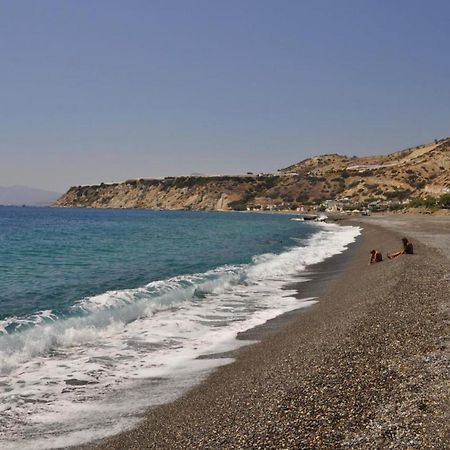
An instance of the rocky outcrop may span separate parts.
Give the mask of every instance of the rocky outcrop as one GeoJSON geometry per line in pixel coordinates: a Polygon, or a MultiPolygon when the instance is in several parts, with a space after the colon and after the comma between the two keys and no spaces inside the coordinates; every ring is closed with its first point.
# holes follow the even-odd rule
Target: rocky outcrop
{"type": "Polygon", "coordinates": [[[207,210],[230,210],[229,204],[240,199],[242,195],[256,180],[251,177],[178,177],[159,180],[151,179],[130,180],[123,183],[105,184],[73,187],[56,202],[54,206],[65,207],[122,208],[180,209],[207,210]]]}

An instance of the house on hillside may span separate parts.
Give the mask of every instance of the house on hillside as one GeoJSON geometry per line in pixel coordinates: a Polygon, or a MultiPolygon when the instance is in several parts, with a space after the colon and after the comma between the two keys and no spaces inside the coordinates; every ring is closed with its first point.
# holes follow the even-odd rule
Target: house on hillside
{"type": "Polygon", "coordinates": [[[372,164],[360,165],[348,166],[345,170],[352,171],[356,171],[361,173],[366,171],[369,170],[375,170],[390,167],[396,166],[398,164],[396,163],[391,163],[389,164],[372,164]]]}
{"type": "Polygon", "coordinates": [[[325,201],[321,203],[321,207],[325,208],[325,211],[328,212],[337,212],[342,210],[342,205],[336,200],[325,200],[325,201]]]}

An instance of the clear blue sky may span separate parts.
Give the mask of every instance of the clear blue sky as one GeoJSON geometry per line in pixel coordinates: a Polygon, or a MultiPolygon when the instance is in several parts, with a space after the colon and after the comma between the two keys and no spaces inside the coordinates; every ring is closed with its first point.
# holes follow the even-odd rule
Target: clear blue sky
{"type": "Polygon", "coordinates": [[[181,1],[93,0],[0,0],[0,185],[22,184],[62,191],[71,185],[144,177],[200,173],[236,173],[244,171],[271,171],[312,155],[327,152],[354,154],[384,153],[450,135],[450,1],[384,0],[295,0],[185,0],[181,1]]]}

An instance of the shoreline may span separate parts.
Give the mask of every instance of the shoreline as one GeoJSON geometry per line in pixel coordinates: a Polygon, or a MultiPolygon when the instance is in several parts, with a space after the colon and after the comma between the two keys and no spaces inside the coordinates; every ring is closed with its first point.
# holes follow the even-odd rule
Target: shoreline
{"type": "MultiPolygon", "coordinates": [[[[264,336],[262,342],[239,349],[236,361],[215,371],[202,383],[174,402],[148,411],[146,418],[134,429],[83,447],[114,448],[335,448],[360,448],[406,444],[411,448],[444,448],[448,444],[445,426],[448,410],[445,406],[448,396],[445,386],[445,359],[449,355],[444,333],[448,330],[447,309],[448,281],[444,278],[449,264],[434,248],[417,242],[417,256],[405,257],[368,267],[368,250],[381,242],[389,249],[398,247],[398,236],[395,232],[355,219],[350,222],[364,227],[362,242],[356,246],[344,272],[337,275],[322,294],[318,303],[282,321],[281,326],[264,336]],[[403,286],[399,281],[406,276],[411,285],[403,286]],[[423,271],[423,265],[429,266],[430,272],[423,271]],[[418,391],[417,380],[423,383],[418,391]]],[[[300,283],[300,288],[306,288],[308,283],[300,283]]]]}
{"type": "MultiPolygon", "coordinates": [[[[299,281],[291,283],[285,285],[283,289],[297,291],[294,295],[297,299],[304,300],[310,299],[319,300],[324,293],[332,289],[333,285],[338,282],[340,276],[345,272],[362,241],[362,237],[360,234],[348,247],[343,253],[337,254],[319,263],[308,266],[307,270],[301,274],[301,278],[307,278],[307,281],[299,281]]],[[[238,334],[237,339],[239,340],[260,341],[278,332],[285,326],[296,319],[297,316],[316,306],[316,303],[306,308],[300,308],[292,310],[275,317],[262,324],[245,331],[238,334]]]]}
{"type": "MultiPolygon", "coordinates": [[[[297,292],[291,296],[301,300],[318,300],[322,294],[331,289],[334,284],[338,281],[339,277],[346,269],[350,263],[351,259],[361,242],[362,237],[359,235],[354,242],[350,243],[344,252],[332,256],[321,262],[308,266],[308,269],[301,274],[301,278],[306,278],[306,280],[292,282],[285,285],[282,289],[288,291],[293,290],[297,292]]],[[[250,341],[249,343],[230,351],[203,355],[196,359],[234,358],[239,357],[239,353],[247,347],[261,342],[261,341],[278,332],[284,327],[306,311],[315,307],[315,303],[305,308],[297,308],[283,313],[270,319],[263,323],[238,333],[235,339],[243,341],[250,341]]]]}

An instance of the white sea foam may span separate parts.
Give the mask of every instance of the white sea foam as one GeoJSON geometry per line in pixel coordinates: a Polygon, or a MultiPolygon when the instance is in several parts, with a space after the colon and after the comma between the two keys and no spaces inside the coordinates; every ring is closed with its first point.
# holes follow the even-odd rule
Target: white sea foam
{"type": "Polygon", "coordinates": [[[27,319],[11,318],[4,322],[2,330],[11,322],[28,324],[32,322],[36,325],[21,332],[0,335],[0,408],[3,432],[0,436],[1,448],[32,448],[38,445],[48,448],[81,443],[131,426],[148,406],[172,400],[204,375],[213,367],[226,363],[227,359],[211,360],[195,359],[200,355],[227,351],[243,344],[235,339],[238,333],[262,323],[286,311],[310,305],[314,299],[297,300],[293,291],[281,289],[287,282],[295,280],[306,267],[343,251],[359,233],[358,228],[317,223],[319,233],[278,255],[270,254],[256,256],[250,265],[223,266],[202,274],[185,275],[150,283],[142,288],[108,292],[80,300],[74,307],[74,317],[57,320],[50,310],[27,319]]]}

